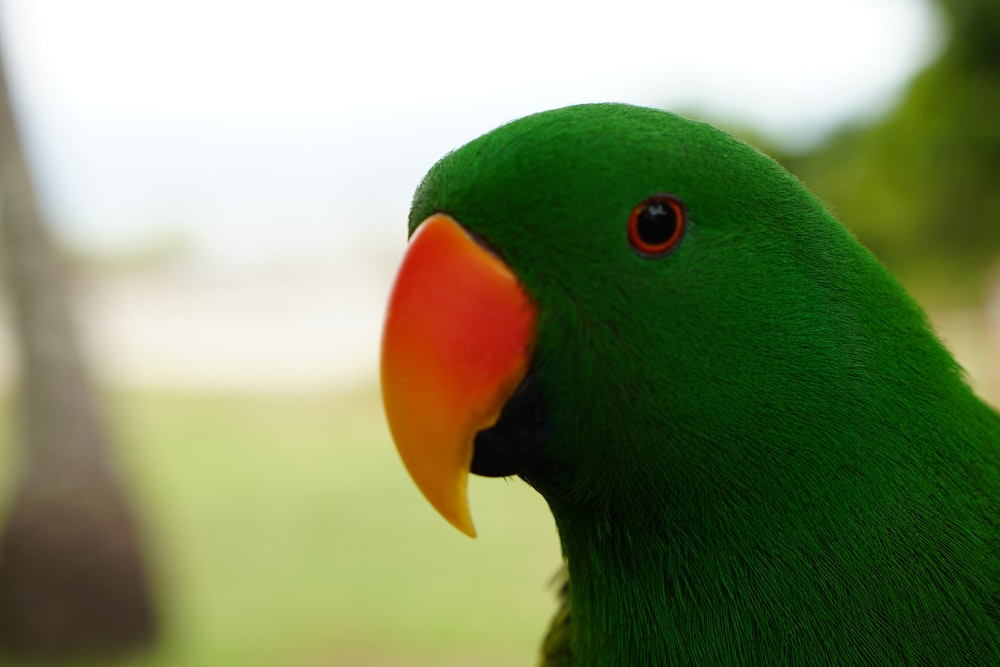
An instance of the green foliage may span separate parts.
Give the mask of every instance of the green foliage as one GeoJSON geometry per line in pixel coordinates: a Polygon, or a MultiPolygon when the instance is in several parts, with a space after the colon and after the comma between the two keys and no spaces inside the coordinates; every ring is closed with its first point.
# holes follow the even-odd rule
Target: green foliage
{"type": "Polygon", "coordinates": [[[830,205],[838,216],[895,272],[922,292],[944,292],[981,298],[987,272],[1000,255],[1000,4],[995,0],[949,0],[943,3],[950,29],[949,44],[940,58],[914,80],[895,109],[872,125],[844,129],[820,147],[806,154],[781,156],[785,165],[830,205]]]}

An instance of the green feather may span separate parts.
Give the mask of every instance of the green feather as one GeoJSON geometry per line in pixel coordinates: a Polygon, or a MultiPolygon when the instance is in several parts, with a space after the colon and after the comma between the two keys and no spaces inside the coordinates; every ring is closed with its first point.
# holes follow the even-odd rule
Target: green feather
{"type": "Polygon", "coordinates": [[[572,667],[573,663],[572,652],[572,626],[571,611],[568,594],[568,582],[565,569],[561,569],[559,576],[562,584],[560,590],[560,607],[550,626],[549,630],[542,644],[539,667],[572,667]]]}
{"type": "Polygon", "coordinates": [[[1000,417],[971,392],[958,365],[934,336],[923,313],[901,287],[801,183],[765,155],[708,125],[654,110],[611,104],[576,106],[526,117],[493,131],[447,156],[432,169],[414,197],[410,230],[433,212],[446,212],[489,243],[518,275],[540,310],[533,361],[552,431],[540,464],[524,476],[547,500],[556,521],[572,584],[560,655],[578,665],[877,664],[1000,664],[1000,417]],[[626,220],[639,201],[666,192],[685,203],[688,230],[674,251],[659,259],[638,255],[629,245],[626,220]]]}

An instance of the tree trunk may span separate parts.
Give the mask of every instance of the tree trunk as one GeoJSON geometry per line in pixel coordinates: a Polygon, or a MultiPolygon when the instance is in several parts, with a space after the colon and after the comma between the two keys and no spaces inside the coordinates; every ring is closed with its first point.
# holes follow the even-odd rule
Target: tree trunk
{"type": "Polygon", "coordinates": [[[138,537],[109,452],[109,438],[76,341],[67,294],[67,282],[57,253],[42,222],[16,128],[7,80],[0,62],[0,253],[6,274],[10,314],[20,360],[20,474],[0,537],[0,641],[6,650],[26,654],[60,655],[124,650],[149,643],[154,635],[155,616],[138,537]]]}

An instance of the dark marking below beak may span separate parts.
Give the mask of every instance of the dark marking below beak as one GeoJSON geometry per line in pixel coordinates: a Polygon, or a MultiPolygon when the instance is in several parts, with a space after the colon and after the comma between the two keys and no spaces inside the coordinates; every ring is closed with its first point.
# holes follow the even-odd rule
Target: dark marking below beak
{"type": "Polygon", "coordinates": [[[522,474],[531,469],[538,461],[547,439],[547,419],[542,403],[541,390],[534,371],[530,371],[504,406],[498,420],[492,427],[478,432],[474,441],[474,450],[470,472],[481,476],[496,477],[522,474]]]}

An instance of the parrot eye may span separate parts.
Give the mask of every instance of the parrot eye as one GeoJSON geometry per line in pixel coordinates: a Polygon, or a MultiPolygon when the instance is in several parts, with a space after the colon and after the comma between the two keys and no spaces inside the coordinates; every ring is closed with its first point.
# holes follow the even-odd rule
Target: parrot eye
{"type": "Polygon", "coordinates": [[[684,207],[680,201],[673,196],[663,194],[653,196],[643,201],[632,210],[628,223],[628,237],[633,248],[638,254],[649,257],[658,257],[664,255],[676,246],[682,236],[686,224],[684,207]]]}

